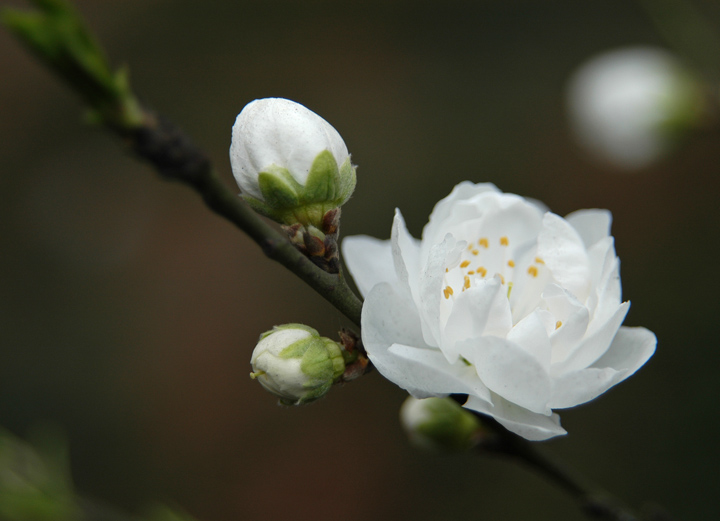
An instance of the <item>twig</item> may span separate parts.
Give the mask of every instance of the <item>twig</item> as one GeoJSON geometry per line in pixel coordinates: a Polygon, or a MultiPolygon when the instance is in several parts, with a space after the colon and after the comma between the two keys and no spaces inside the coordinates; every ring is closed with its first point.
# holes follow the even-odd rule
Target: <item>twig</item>
{"type": "Polygon", "coordinates": [[[267,256],[284,266],[309,285],[355,324],[360,327],[362,302],[348,286],[342,272],[336,275],[328,273],[319,268],[292,245],[286,237],[262,219],[219,179],[206,155],[199,149],[174,125],[144,109],[145,118],[142,126],[130,131],[114,128],[121,136],[129,140],[133,149],[138,156],[150,162],[163,177],[184,182],[198,192],[211,210],[234,224],[256,242],[267,256]]]}
{"type": "MultiPolygon", "coordinates": [[[[480,419],[483,428],[477,439],[476,449],[481,453],[509,457],[531,468],[558,486],[572,497],[586,516],[591,519],[609,521],[637,521],[638,517],[609,494],[590,483],[554,459],[540,452],[535,444],[509,431],[491,417],[466,409],[480,419]]],[[[467,400],[467,395],[454,394],[449,397],[462,406],[467,400]]]]}
{"type": "Polygon", "coordinates": [[[126,140],[137,155],[151,163],[163,177],[186,183],[198,192],[211,210],[229,220],[254,240],[268,257],[280,263],[299,277],[327,300],[355,324],[360,327],[362,302],[350,289],[341,273],[331,274],[324,271],[291,245],[286,237],[269,225],[242,202],[238,196],[220,181],[206,154],[193,144],[181,130],[140,103],[129,85],[127,73],[124,69],[117,71],[112,70],[99,43],[71,4],[65,0],[33,0],[39,10],[27,11],[9,8],[1,11],[3,24],[32,52],[72,88],[89,106],[96,120],[126,140]]]}

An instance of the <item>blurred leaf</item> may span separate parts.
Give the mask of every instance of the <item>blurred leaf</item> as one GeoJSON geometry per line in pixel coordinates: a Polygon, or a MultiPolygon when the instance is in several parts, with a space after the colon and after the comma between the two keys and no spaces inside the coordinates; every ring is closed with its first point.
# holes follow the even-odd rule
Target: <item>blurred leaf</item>
{"type": "Polygon", "coordinates": [[[42,456],[27,444],[19,440],[6,431],[0,430],[0,519],[10,521],[72,521],[82,519],[80,510],[76,502],[67,464],[67,455],[65,441],[55,433],[44,432],[45,456],[42,456]]]}
{"type": "Polygon", "coordinates": [[[34,0],[38,11],[26,11],[9,8],[2,10],[2,23],[34,54],[80,94],[105,123],[125,129],[137,128],[142,122],[142,112],[129,86],[127,70],[121,69],[115,73],[111,68],[99,43],[72,6],[64,0],[34,0]]]}

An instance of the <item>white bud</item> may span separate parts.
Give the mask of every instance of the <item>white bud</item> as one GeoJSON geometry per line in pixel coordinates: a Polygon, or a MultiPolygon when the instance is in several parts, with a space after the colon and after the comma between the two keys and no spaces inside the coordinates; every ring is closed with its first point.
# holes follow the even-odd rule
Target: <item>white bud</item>
{"type": "Polygon", "coordinates": [[[310,224],[320,227],[321,220],[326,212],[343,204],[353,192],[356,178],[347,148],[340,134],[325,120],[302,105],[283,98],[269,98],[252,101],[238,115],[233,127],[230,157],[233,173],[245,199],[256,211],[284,224],[310,224]]]}
{"type": "Polygon", "coordinates": [[[606,53],[594,58],[582,66],[571,78],[568,91],[568,108],[571,125],[579,142],[595,155],[618,167],[631,170],[641,168],[660,158],[671,149],[679,135],[698,124],[705,106],[699,85],[671,53],[658,49],[641,47],[624,49],[606,53]]]}
{"type": "Polygon", "coordinates": [[[252,354],[251,363],[253,370],[251,377],[258,380],[264,388],[281,399],[285,405],[307,403],[322,397],[345,371],[345,363],[342,349],[339,344],[327,338],[321,337],[316,330],[301,324],[287,324],[276,327],[262,335],[252,354]]]}

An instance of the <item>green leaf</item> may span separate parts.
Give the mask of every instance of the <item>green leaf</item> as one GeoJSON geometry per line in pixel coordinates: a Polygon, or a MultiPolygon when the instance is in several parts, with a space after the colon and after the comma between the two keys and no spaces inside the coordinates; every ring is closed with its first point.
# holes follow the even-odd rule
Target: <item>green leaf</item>
{"type": "Polygon", "coordinates": [[[3,9],[1,19],[2,23],[14,34],[16,38],[74,89],[103,119],[106,123],[124,128],[135,128],[143,122],[143,114],[137,101],[130,89],[125,72],[113,72],[99,43],[72,6],[63,0],[35,0],[38,11],[24,11],[16,9],[3,9]]]}

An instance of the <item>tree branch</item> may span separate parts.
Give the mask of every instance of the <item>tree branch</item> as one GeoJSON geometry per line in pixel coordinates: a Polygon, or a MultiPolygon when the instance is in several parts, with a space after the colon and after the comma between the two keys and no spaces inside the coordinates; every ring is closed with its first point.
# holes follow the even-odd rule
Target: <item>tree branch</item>
{"type": "Polygon", "coordinates": [[[128,131],[121,128],[112,129],[129,141],[134,152],[141,158],[149,162],[163,177],[184,182],[198,192],[211,210],[234,224],[260,246],[267,257],[281,264],[305,282],[359,327],[362,306],[362,302],[349,287],[342,273],[330,274],[319,268],[291,244],[284,235],[272,227],[251,209],[219,179],[206,155],[190,141],[180,129],[163,118],[155,116],[152,112],[142,108],[144,116],[142,126],[128,131]]]}

